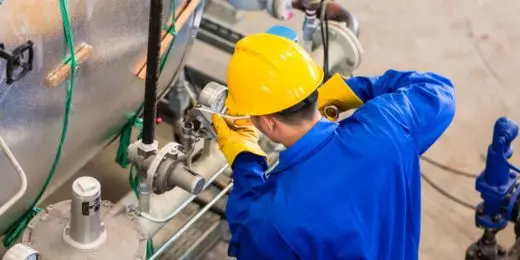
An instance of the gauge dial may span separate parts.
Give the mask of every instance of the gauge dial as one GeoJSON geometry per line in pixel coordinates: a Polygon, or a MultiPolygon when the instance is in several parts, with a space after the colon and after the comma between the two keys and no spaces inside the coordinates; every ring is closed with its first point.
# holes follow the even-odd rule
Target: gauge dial
{"type": "Polygon", "coordinates": [[[198,103],[209,108],[213,111],[215,111],[219,113],[223,113],[225,109],[225,100],[227,96],[227,87],[224,86],[215,82],[209,82],[203,89],[200,94],[198,99],[198,103]]]}

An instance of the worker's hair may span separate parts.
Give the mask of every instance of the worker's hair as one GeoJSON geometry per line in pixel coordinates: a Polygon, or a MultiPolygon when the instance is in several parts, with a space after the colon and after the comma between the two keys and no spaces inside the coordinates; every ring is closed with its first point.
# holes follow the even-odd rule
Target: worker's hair
{"type": "Polygon", "coordinates": [[[288,124],[297,125],[303,121],[312,119],[317,108],[317,104],[318,92],[314,91],[312,94],[302,101],[293,106],[281,111],[274,114],[275,117],[283,122],[288,124]]]}

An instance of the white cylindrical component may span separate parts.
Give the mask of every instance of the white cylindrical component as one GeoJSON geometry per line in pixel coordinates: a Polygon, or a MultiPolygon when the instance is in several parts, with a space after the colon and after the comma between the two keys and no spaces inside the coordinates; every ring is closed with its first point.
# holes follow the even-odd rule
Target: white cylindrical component
{"type": "Polygon", "coordinates": [[[2,259],[3,260],[40,260],[41,258],[40,254],[35,250],[27,245],[22,243],[17,243],[19,244],[16,244],[5,253],[2,259]]]}
{"type": "Polygon", "coordinates": [[[73,182],[72,187],[71,213],[69,225],[66,226],[63,235],[65,241],[75,248],[86,250],[96,248],[105,242],[106,238],[106,231],[104,225],[101,220],[100,210],[101,202],[101,185],[97,179],[87,176],[79,178],[73,182]]]}

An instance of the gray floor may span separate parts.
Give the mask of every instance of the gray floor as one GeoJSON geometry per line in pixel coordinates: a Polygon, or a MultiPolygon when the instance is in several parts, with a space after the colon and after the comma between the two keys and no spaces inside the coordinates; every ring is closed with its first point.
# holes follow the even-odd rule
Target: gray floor
{"type": "MultiPolygon", "coordinates": [[[[505,115],[520,122],[520,110],[516,109],[520,96],[520,20],[519,16],[520,2],[504,0],[440,0],[404,0],[392,1],[374,0],[370,1],[350,0],[339,0],[358,17],[361,27],[361,42],[365,51],[362,64],[356,74],[372,75],[379,74],[390,68],[408,70],[434,71],[447,76],[454,82],[457,90],[457,110],[455,119],[446,133],[426,154],[432,158],[451,167],[477,174],[484,168],[483,156],[491,140],[493,124],[499,116],[505,115]]],[[[466,247],[482,233],[474,226],[474,212],[460,206],[447,199],[423,182],[423,205],[421,246],[420,259],[463,259],[466,247]]],[[[479,200],[479,196],[474,190],[474,180],[454,175],[425,163],[422,167],[424,173],[449,192],[475,205],[479,200]]],[[[223,76],[227,57],[215,55],[209,47],[199,45],[196,49],[201,50],[191,56],[191,62],[206,70],[214,71],[223,76]]],[[[271,25],[263,13],[247,14],[237,29],[247,33],[264,30],[271,25]]],[[[510,229],[501,233],[504,245],[511,244],[513,236],[510,229]]],[[[300,14],[287,24],[299,30],[302,18],[300,14]]],[[[512,162],[520,163],[516,155],[512,162]]],[[[514,148],[520,148],[517,141],[514,148]]]]}
{"type": "MultiPolygon", "coordinates": [[[[358,17],[361,27],[361,41],[365,51],[362,64],[357,74],[372,75],[379,74],[390,68],[434,71],[448,76],[455,83],[457,91],[457,111],[455,119],[447,132],[426,154],[432,158],[452,167],[478,174],[484,167],[483,156],[490,141],[494,122],[500,115],[506,115],[520,122],[520,110],[516,110],[520,95],[519,81],[520,77],[520,17],[520,2],[509,0],[427,0],[417,1],[411,0],[383,1],[339,0],[358,17]]],[[[421,246],[420,259],[463,259],[466,247],[480,235],[480,231],[474,227],[474,213],[454,203],[423,183],[423,205],[421,246]]],[[[474,180],[456,176],[425,163],[422,170],[447,191],[475,205],[479,200],[479,196],[474,190],[474,180]]],[[[205,71],[210,71],[216,76],[224,79],[228,55],[217,51],[211,47],[198,43],[192,51],[189,64],[205,71]]],[[[109,147],[84,168],[90,171],[98,171],[101,181],[120,183],[119,187],[125,187],[127,172],[113,166],[114,147],[109,147]]],[[[263,13],[248,13],[236,29],[246,33],[263,31],[275,22],[263,13]]],[[[207,259],[225,259],[226,246],[222,244],[209,254],[207,259]]],[[[292,21],[285,23],[296,29],[300,28],[302,16],[298,15],[292,21]]],[[[111,188],[106,191],[116,198],[128,190],[111,188]]],[[[510,244],[513,237],[509,228],[502,237],[504,244],[510,244]]],[[[169,130],[162,126],[162,136],[169,139],[169,130]]],[[[512,162],[520,163],[517,155],[512,162]]],[[[514,148],[520,148],[516,143],[514,148]]]]}

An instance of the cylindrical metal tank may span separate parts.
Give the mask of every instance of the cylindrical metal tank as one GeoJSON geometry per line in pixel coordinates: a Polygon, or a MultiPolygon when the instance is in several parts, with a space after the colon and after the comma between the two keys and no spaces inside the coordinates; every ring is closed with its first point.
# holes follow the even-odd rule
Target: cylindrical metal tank
{"type": "MultiPolygon", "coordinates": [[[[84,42],[92,47],[92,56],[78,67],[68,133],[62,157],[55,176],[47,191],[51,193],[113,139],[128,120],[127,114],[136,111],[141,104],[144,94],[144,80],[135,75],[136,69],[146,56],[149,6],[149,1],[133,0],[68,0],[76,50],[84,42]]],[[[0,58],[0,133],[27,174],[27,190],[24,197],[0,217],[0,232],[2,232],[31,205],[49,173],[58,146],[64,113],[64,107],[67,85],[63,83],[55,87],[48,87],[45,83],[47,76],[61,64],[68,52],[65,46],[61,14],[58,0],[2,0],[0,4],[0,40],[6,51],[11,51],[27,41],[32,41],[34,48],[33,68],[26,76],[11,84],[6,83],[6,62],[0,58]]],[[[178,29],[175,43],[159,80],[158,91],[163,92],[169,86],[184,65],[200,22],[204,1],[198,1],[198,6],[193,13],[189,14],[183,27],[178,29]]],[[[20,180],[8,159],[0,153],[1,182],[0,187],[0,206],[9,200],[16,192],[20,184],[20,180]]],[[[164,4],[163,21],[168,21],[172,4],[175,1],[179,10],[191,0],[166,0],[164,4]]]]}

